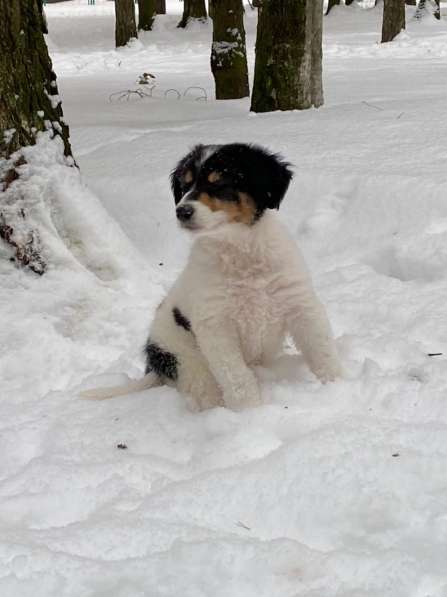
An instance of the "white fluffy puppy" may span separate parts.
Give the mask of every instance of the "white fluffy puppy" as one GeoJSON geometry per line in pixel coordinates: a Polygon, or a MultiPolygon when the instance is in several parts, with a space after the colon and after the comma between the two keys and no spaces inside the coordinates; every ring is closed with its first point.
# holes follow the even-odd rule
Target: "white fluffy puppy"
{"type": "Polygon", "coordinates": [[[286,334],[290,335],[313,373],[323,382],[331,381],[342,373],[326,312],[316,295],[304,263],[295,243],[272,210],[278,209],[292,176],[289,166],[279,157],[257,146],[240,144],[209,146],[198,145],[178,164],[171,177],[178,222],[196,236],[186,267],[156,312],[145,348],[146,360],[146,377],[129,385],[84,393],[93,398],[110,397],[162,384],[174,385],[189,401],[191,407],[199,410],[222,405],[236,410],[261,403],[258,383],[252,367],[258,365],[267,367],[280,353],[286,334]]]}

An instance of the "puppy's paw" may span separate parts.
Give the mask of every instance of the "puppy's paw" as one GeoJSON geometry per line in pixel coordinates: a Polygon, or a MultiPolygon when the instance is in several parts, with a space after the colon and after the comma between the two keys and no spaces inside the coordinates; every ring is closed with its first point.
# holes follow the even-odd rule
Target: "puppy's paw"
{"type": "Polygon", "coordinates": [[[235,411],[240,411],[246,408],[259,406],[262,403],[259,388],[256,380],[254,379],[233,387],[232,389],[225,392],[223,398],[225,406],[235,411]]]}
{"type": "Polygon", "coordinates": [[[323,383],[333,382],[343,377],[343,370],[341,364],[338,360],[334,359],[329,362],[325,363],[324,367],[317,368],[314,372],[318,379],[323,383]]]}

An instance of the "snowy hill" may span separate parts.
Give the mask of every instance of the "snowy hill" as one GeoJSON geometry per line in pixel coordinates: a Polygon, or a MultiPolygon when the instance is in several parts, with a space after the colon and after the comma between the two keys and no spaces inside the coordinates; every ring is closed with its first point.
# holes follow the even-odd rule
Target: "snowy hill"
{"type": "MultiPolygon", "coordinates": [[[[324,107],[313,111],[250,115],[248,100],[215,102],[209,66],[211,27],[205,24],[185,31],[176,29],[181,4],[168,0],[168,15],[157,18],[155,32],[144,33],[129,49],[113,49],[113,3],[75,0],[48,5],[49,43],[80,175],[63,176],[57,164],[45,179],[31,162],[37,200],[47,196],[67,244],[74,229],[84,242],[70,248],[74,259],[57,250],[48,275],[37,279],[1,258],[0,400],[0,596],[9,597],[447,597],[447,148],[447,26],[445,21],[411,21],[413,7],[408,7],[408,28],[394,43],[379,45],[381,9],[335,8],[325,20],[324,107]],[[80,388],[119,382],[123,373],[138,378],[144,366],[140,352],[153,311],[183,265],[191,239],[177,229],[168,180],[170,169],[192,144],[234,141],[257,142],[283,154],[294,166],[295,176],[280,213],[303,251],[333,325],[347,379],[322,387],[293,353],[270,370],[259,370],[264,406],[236,413],[220,408],[194,415],[175,391],[163,387],[101,403],[79,400],[80,388]],[[152,98],[119,98],[114,93],[133,89],[143,71],[156,75],[152,98]]],[[[255,13],[247,9],[246,22],[251,72],[254,58],[255,13]]]]}

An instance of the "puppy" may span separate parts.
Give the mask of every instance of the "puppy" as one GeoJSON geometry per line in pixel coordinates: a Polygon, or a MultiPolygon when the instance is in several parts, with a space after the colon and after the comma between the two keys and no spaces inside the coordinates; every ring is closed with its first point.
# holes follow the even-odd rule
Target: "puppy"
{"type": "Polygon", "coordinates": [[[146,374],[143,379],[124,386],[83,393],[94,398],[106,398],[163,384],[174,386],[188,399],[191,408],[200,410],[220,405],[236,410],[260,404],[259,386],[252,368],[257,365],[268,367],[281,351],[285,336],[289,333],[313,373],[323,382],[331,381],[342,374],[326,312],[316,295],[304,263],[295,243],[275,214],[288,188],[292,175],[289,165],[278,156],[258,146],[234,143],[226,145],[198,145],[180,161],[171,176],[177,219],[181,227],[190,231],[195,237],[187,265],[156,312],[145,348],[146,374]]]}

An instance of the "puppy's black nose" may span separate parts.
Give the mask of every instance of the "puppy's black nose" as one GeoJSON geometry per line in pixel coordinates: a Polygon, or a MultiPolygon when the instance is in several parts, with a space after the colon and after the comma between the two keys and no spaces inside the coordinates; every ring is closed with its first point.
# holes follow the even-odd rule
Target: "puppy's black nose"
{"type": "Polygon", "coordinates": [[[176,214],[178,219],[183,222],[190,220],[194,212],[194,207],[190,205],[185,205],[178,207],[176,210],[176,214]]]}

